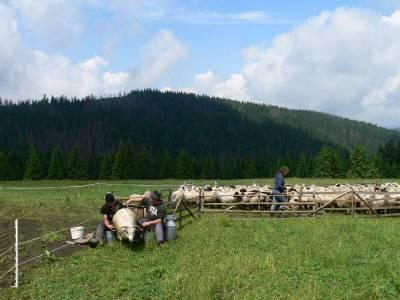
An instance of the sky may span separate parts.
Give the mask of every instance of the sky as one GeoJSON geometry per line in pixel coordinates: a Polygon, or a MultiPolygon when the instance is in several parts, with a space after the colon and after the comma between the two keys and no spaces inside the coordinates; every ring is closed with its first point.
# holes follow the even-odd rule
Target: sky
{"type": "Polygon", "coordinates": [[[400,0],[371,0],[327,1],[305,0],[280,1],[160,0],[0,0],[0,97],[15,102],[28,99],[40,99],[45,95],[83,97],[90,95],[111,95],[135,89],[152,88],[184,91],[300,109],[310,109],[373,123],[385,127],[400,127],[400,4],[400,0]]]}

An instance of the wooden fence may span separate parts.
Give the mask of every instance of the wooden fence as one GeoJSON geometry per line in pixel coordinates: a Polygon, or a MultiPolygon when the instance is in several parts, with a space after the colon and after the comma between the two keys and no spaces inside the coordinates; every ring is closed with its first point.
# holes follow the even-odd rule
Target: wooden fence
{"type": "MultiPolygon", "coordinates": [[[[204,192],[201,188],[198,195],[189,199],[181,199],[176,205],[174,213],[179,212],[178,220],[181,220],[181,212],[187,212],[182,219],[189,216],[195,218],[195,212],[198,217],[205,213],[228,213],[271,216],[277,215],[290,216],[315,216],[330,212],[343,212],[349,215],[356,215],[375,216],[377,217],[400,216],[400,196],[400,192],[372,192],[356,191],[352,189],[341,192],[303,192],[302,190],[297,193],[289,195],[278,195],[287,199],[295,196],[299,201],[273,202],[273,195],[264,193],[259,191],[252,194],[252,197],[258,197],[260,200],[252,203],[241,201],[231,203],[209,202],[205,199],[212,197],[215,198],[215,195],[209,196],[204,194],[204,192]],[[375,206],[370,202],[379,200],[385,203],[391,201],[397,205],[392,204],[379,206],[375,206]],[[335,195],[330,201],[320,201],[318,195],[335,195]],[[284,210],[271,211],[271,206],[275,204],[286,207],[284,210]],[[304,196],[312,197],[313,201],[301,201],[304,196]],[[364,199],[364,195],[374,195],[373,199],[364,199]],[[337,203],[341,201],[342,206],[344,202],[346,207],[338,207],[337,203]],[[346,201],[340,200],[345,196],[351,200],[346,201]],[[398,195],[399,197],[393,198],[390,195],[398,195]],[[266,197],[267,201],[260,201],[266,197]],[[379,199],[374,198],[379,195],[379,199]]],[[[219,194],[219,196],[232,196],[232,194],[219,194]]],[[[245,196],[237,195],[238,200],[245,196]]]]}

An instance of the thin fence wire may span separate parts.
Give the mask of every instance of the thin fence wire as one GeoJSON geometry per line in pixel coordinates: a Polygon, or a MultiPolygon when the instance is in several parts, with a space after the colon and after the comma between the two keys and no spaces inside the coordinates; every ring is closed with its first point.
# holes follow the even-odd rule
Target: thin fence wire
{"type": "Polygon", "coordinates": [[[6,254],[10,251],[14,249],[16,247],[14,245],[2,253],[0,254],[0,258],[6,254]]]}
{"type": "Polygon", "coordinates": [[[186,183],[186,182],[179,184],[150,184],[128,183],[116,183],[98,182],[87,184],[81,185],[59,186],[34,187],[20,187],[4,186],[0,186],[0,191],[13,190],[38,190],[61,189],[68,189],[81,188],[97,186],[105,185],[106,186],[123,186],[144,187],[153,187],[151,186],[160,187],[178,187],[184,185],[205,185],[216,184],[211,182],[206,182],[186,183]]]}
{"type": "Polygon", "coordinates": [[[97,218],[97,216],[95,217],[93,217],[81,222],[62,229],[57,231],[52,232],[42,236],[38,237],[25,241],[19,243],[19,245],[23,245],[34,242],[34,241],[41,240],[52,235],[65,231],[69,230],[71,227],[75,227],[86,223],[94,219],[95,218],[97,218]]]}
{"type": "Polygon", "coordinates": [[[65,186],[57,186],[39,187],[12,187],[4,186],[0,187],[0,189],[5,190],[39,190],[58,189],[63,189],[80,188],[89,187],[98,185],[98,183],[94,183],[92,184],[81,185],[65,186]]]}
{"type": "Polygon", "coordinates": [[[15,269],[15,266],[13,266],[13,267],[0,276],[0,280],[1,279],[7,275],[8,274],[15,269]]]}
{"type": "MultiPolygon", "coordinates": [[[[18,266],[20,266],[28,263],[38,259],[44,256],[46,254],[41,254],[37,256],[24,261],[18,264],[18,266]]],[[[61,246],[56,248],[49,251],[47,252],[52,253],[56,251],[66,247],[69,246],[74,245],[72,244],[67,244],[69,243],[65,244],[61,246]]]]}

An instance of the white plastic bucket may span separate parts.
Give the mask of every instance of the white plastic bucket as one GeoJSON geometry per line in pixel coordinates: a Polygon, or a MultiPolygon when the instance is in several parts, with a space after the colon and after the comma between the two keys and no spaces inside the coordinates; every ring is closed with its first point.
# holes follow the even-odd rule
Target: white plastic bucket
{"type": "Polygon", "coordinates": [[[82,238],[84,234],[84,227],[82,226],[76,226],[78,227],[74,227],[70,228],[71,234],[71,238],[74,240],[82,238]]]}

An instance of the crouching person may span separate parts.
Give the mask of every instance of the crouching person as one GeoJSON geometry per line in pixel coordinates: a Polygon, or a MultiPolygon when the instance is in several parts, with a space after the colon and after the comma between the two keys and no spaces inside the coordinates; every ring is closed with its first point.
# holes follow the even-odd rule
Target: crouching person
{"type": "Polygon", "coordinates": [[[147,206],[147,213],[144,219],[139,221],[139,225],[145,230],[151,230],[155,229],[157,241],[158,244],[161,245],[164,243],[164,237],[163,222],[166,215],[166,210],[162,200],[160,192],[156,191],[145,194],[145,197],[142,199],[141,204],[147,206]]]}
{"type": "Polygon", "coordinates": [[[111,231],[115,229],[112,223],[112,219],[115,213],[120,209],[126,206],[120,201],[115,199],[114,195],[110,191],[104,196],[105,204],[101,207],[100,212],[103,219],[101,223],[98,224],[96,229],[95,238],[90,241],[89,244],[92,247],[96,247],[99,243],[103,241],[103,236],[105,231],[111,231]]]}

